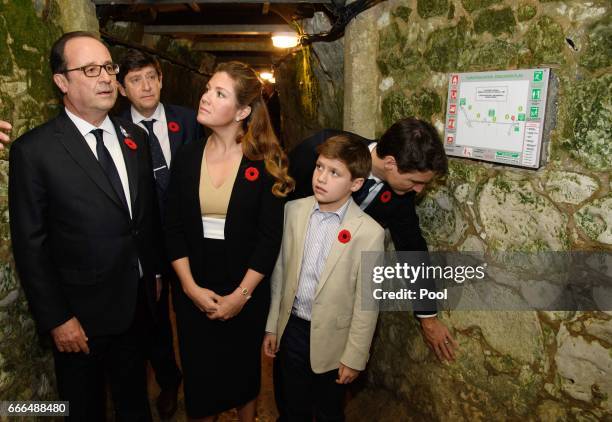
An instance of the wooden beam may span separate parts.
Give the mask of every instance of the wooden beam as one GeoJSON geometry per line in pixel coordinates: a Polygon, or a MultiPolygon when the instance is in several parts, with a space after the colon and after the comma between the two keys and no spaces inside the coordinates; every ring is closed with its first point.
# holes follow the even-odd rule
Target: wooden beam
{"type": "Polygon", "coordinates": [[[270,34],[274,32],[296,32],[290,25],[281,25],[251,24],[249,25],[144,25],[144,32],[152,34],[193,34],[212,35],[216,34],[225,35],[255,35],[270,34]]]}
{"type": "Polygon", "coordinates": [[[267,1],[263,3],[262,8],[262,13],[263,15],[267,15],[269,12],[270,7],[270,3],[271,2],[267,1]]]}
{"type": "Polygon", "coordinates": [[[204,40],[194,42],[191,50],[198,51],[207,51],[211,52],[228,51],[272,52],[278,53],[280,51],[272,45],[271,39],[235,38],[226,39],[204,40]]]}
{"type": "Polygon", "coordinates": [[[264,67],[270,69],[275,61],[271,57],[261,56],[254,57],[252,56],[245,56],[237,55],[235,56],[219,56],[215,59],[217,63],[223,62],[234,61],[240,61],[249,65],[254,68],[260,68],[264,67]]]}
{"type": "MultiPolygon", "coordinates": [[[[204,1],[199,1],[191,2],[189,3],[204,4],[231,4],[242,3],[261,4],[265,3],[282,4],[289,4],[302,3],[307,4],[311,3],[322,4],[331,4],[333,0],[311,0],[307,1],[301,0],[208,0],[204,1]]],[[[188,3],[184,0],[91,0],[96,5],[153,5],[176,4],[183,4],[188,3]]]]}

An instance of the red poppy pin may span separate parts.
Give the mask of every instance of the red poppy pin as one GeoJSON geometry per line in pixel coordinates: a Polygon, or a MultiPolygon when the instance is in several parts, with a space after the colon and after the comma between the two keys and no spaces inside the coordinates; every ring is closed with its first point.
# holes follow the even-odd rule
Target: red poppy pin
{"type": "Polygon", "coordinates": [[[345,229],[344,229],[340,231],[338,235],[338,240],[342,243],[348,243],[351,239],[351,235],[349,231],[345,229]]]}
{"type": "Polygon", "coordinates": [[[384,191],[380,196],[380,198],[381,202],[385,203],[389,202],[392,196],[390,191],[384,191]]]}
{"type": "Polygon", "coordinates": [[[173,121],[169,121],[171,122],[168,122],[168,128],[171,132],[175,132],[175,133],[180,131],[180,127],[178,123],[173,121]]]}
{"type": "Polygon", "coordinates": [[[253,167],[248,167],[245,171],[245,178],[250,181],[252,182],[258,179],[259,175],[259,172],[257,168],[253,167]]]}
{"type": "Polygon", "coordinates": [[[137,144],[130,138],[126,138],[125,137],[124,142],[127,146],[129,148],[133,150],[136,150],[137,148],[137,144]]]}

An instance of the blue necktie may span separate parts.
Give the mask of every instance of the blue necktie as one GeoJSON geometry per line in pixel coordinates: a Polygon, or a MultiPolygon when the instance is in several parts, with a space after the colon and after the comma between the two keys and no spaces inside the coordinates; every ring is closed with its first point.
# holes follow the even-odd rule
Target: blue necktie
{"type": "Polygon", "coordinates": [[[129,209],[126,198],[118,171],[110,154],[103,141],[103,129],[95,129],[90,132],[94,134],[96,141],[96,151],[99,162],[112,186],[121,202],[126,207],[124,208],[129,209]]]}
{"type": "Polygon", "coordinates": [[[146,128],[149,135],[148,137],[150,148],[153,168],[156,181],[162,197],[167,188],[169,183],[170,173],[159,140],[153,130],[153,125],[156,120],[152,119],[150,120],[142,120],[141,122],[146,128]]]}

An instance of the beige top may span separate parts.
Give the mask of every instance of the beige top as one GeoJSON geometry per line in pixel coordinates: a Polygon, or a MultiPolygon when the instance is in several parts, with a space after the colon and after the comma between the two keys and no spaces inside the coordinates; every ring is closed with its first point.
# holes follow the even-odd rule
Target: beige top
{"type": "Polygon", "coordinates": [[[222,185],[216,188],[213,185],[210,177],[208,171],[206,159],[206,151],[205,149],[202,160],[199,187],[199,194],[201,213],[202,217],[225,219],[233,186],[239,169],[241,160],[237,160],[232,174],[224,181],[222,185]]]}

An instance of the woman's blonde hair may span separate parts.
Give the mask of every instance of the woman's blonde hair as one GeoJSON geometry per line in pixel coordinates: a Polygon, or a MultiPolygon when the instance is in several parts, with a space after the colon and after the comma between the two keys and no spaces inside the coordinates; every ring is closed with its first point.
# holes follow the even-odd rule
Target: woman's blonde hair
{"type": "Polygon", "coordinates": [[[272,127],[266,105],[262,97],[262,83],[252,68],[242,62],[233,61],[218,64],[215,69],[215,73],[223,72],[230,76],[233,81],[238,105],[242,107],[251,106],[251,114],[242,121],[244,134],[236,141],[242,144],[243,153],[249,160],[264,160],[266,171],[276,180],[271,191],[276,197],[284,197],[294,189],[295,183],[288,173],[288,162],[287,157],[280,145],[272,127]]]}

